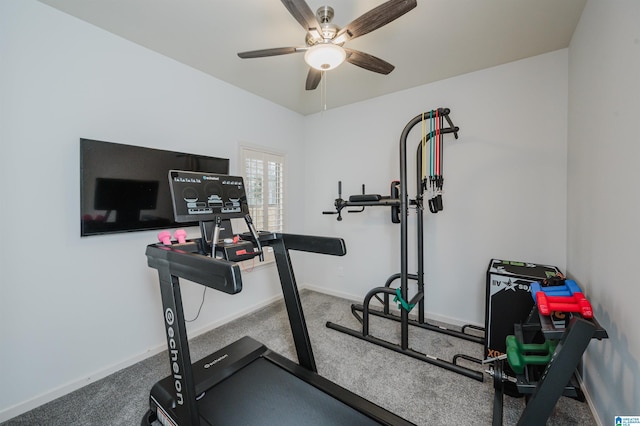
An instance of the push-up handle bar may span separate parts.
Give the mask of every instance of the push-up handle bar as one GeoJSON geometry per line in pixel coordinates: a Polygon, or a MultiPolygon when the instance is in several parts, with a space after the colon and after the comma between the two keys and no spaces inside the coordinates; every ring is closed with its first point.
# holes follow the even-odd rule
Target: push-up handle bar
{"type": "MultiPolygon", "coordinates": [[[[348,210],[349,213],[358,213],[363,212],[365,207],[376,206],[395,207],[403,214],[407,214],[406,207],[410,205],[418,205],[418,200],[408,200],[407,189],[407,178],[406,147],[408,134],[413,127],[427,117],[426,112],[415,117],[406,125],[401,137],[400,158],[400,168],[401,180],[399,184],[400,190],[400,198],[388,196],[382,196],[374,194],[369,195],[365,194],[365,187],[363,183],[362,188],[362,194],[357,196],[351,196],[348,200],[342,199],[342,182],[338,181],[338,197],[334,202],[335,211],[323,211],[322,214],[337,214],[337,220],[341,222],[342,218],[341,212],[344,208],[350,206],[357,206],[362,208],[358,210],[348,210]],[[405,200],[404,205],[401,200],[405,200]]],[[[449,116],[450,112],[450,108],[437,108],[438,115],[445,118],[450,127],[440,129],[439,134],[448,134],[452,133],[457,140],[458,138],[459,127],[455,126],[449,116]]],[[[436,109],[428,112],[428,117],[435,116],[436,109]]],[[[433,134],[429,134],[426,138],[431,138],[433,134]]]]}

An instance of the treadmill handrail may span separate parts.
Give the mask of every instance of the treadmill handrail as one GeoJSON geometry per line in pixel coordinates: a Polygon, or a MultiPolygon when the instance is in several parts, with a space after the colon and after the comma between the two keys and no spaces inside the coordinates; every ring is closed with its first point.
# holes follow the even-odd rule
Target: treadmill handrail
{"type": "MultiPolygon", "coordinates": [[[[259,235],[260,242],[264,245],[270,245],[270,242],[283,240],[287,250],[301,251],[306,252],[338,256],[343,256],[347,254],[345,242],[342,238],[283,233],[269,233],[261,231],[259,235]]],[[[246,240],[253,241],[255,240],[251,233],[244,233],[240,236],[246,240]]]]}
{"type": "Polygon", "coordinates": [[[288,250],[292,250],[323,254],[338,256],[342,256],[346,255],[346,246],[344,240],[341,238],[304,235],[284,233],[279,235],[281,235],[288,250]]]}
{"type": "Polygon", "coordinates": [[[184,244],[169,246],[161,244],[152,244],[147,246],[146,253],[149,266],[155,269],[167,268],[172,276],[182,278],[230,294],[239,293],[242,289],[242,279],[239,264],[203,255],[197,251],[199,246],[193,242],[184,244]]]}

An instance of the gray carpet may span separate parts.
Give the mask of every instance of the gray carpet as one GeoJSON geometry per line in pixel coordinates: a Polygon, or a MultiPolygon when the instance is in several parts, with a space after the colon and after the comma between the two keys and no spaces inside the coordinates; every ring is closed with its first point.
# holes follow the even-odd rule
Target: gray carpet
{"type": "MultiPolygon", "coordinates": [[[[315,292],[304,290],[301,295],[319,373],[333,381],[419,425],[453,424],[492,425],[493,385],[490,377],[482,383],[324,327],[327,320],[354,328],[360,325],[350,313],[350,301],[315,292]]],[[[2,426],[27,425],[138,425],[148,406],[149,390],[156,381],[169,374],[167,354],[161,353],[6,422],[2,426]]],[[[295,352],[283,303],[277,302],[259,311],[241,318],[193,339],[190,345],[192,360],[197,360],[245,335],[249,335],[280,354],[295,360],[295,352]]],[[[449,360],[455,353],[464,353],[478,358],[482,358],[482,345],[412,327],[410,333],[410,346],[415,350],[449,360]]],[[[562,397],[547,425],[596,425],[586,403],[562,397]]],[[[399,335],[399,323],[374,317],[371,327],[372,335],[396,342],[399,335]]],[[[504,425],[515,425],[524,407],[524,399],[505,396],[504,413],[504,425]]]]}

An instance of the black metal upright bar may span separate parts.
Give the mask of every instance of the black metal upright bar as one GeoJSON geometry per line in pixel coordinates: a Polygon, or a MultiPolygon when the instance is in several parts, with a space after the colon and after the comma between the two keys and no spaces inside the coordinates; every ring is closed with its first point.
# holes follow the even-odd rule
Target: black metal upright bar
{"type": "MultiPolygon", "coordinates": [[[[400,285],[402,297],[407,301],[408,289],[408,227],[407,220],[409,211],[407,181],[407,143],[408,135],[414,126],[422,120],[423,115],[418,115],[407,123],[401,134],[399,150],[400,166],[400,218],[401,232],[400,255],[400,285]]],[[[404,325],[408,323],[408,313],[405,309],[401,309],[401,348],[404,350],[408,349],[408,328],[404,325]]]]}
{"type": "Polygon", "coordinates": [[[195,388],[184,316],[178,277],[171,275],[169,263],[164,267],[158,268],[161,295],[164,312],[164,320],[169,356],[170,370],[174,380],[174,386],[176,406],[175,410],[181,418],[190,419],[193,426],[199,425],[199,417],[195,392],[195,388]]]}
{"type": "MultiPolygon", "coordinates": [[[[401,263],[400,268],[401,294],[404,299],[408,301],[408,225],[407,221],[409,210],[409,206],[407,162],[407,148],[408,136],[412,129],[425,118],[425,114],[419,114],[409,121],[405,126],[401,134],[399,145],[400,167],[400,209],[401,243],[400,251],[401,263]]],[[[403,349],[408,348],[408,312],[402,308],[401,313],[401,345],[403,349]]],[[[439,130],[441,134],[453,133],[456,138],[459,128],[454,126],[449,117],[450,109],[446,108],[438,108],[438,114],[446,116],[447,120],[451,127],[439,130]]],[[[422,209],[418,208],[418,226],[420,230],[418,237],[420,246],[418,247],[423,247],[423,222],[422,209]]],[[[423,253],[419,253],[418,260],[418,279],[420,284],[420,270],[424,271],[424,264],[423,253]]],[[[422,275],[422,284],[424,279],[422,275]]]]}
{"type": "MultiPolygon", "coordinates": [[[[299,364],[310,371],[317,372],[317,370],[307,326],[289,252],[291,250],[338,256],[343,256],[347,253],[344,241],[339,238],[291,234],[272,233],[260,235],[260,240],[262,245],[272,246],[283,293],[284,300],[290,324],[299,364]]],[[[244,233],[243,238],[249,239],[256,238],[244,233]]]]}
{"type": "Polygon", "coordinates": [[[422,175],[423,159],[423,144],[422,141],[418,145],[416,157],[416,174],[417,178],[416,183],[418,189],[416,199],[417,229],[417,245],[418,249],[417,264],[417,279],[418,293],[422,296],[418,305],[418,322],[423,324],[425,320],[424,291],[424,203],[422,175]]]}
{"type": "Polygon", "coordinates": [[[304,316],[302,306],[293,271],[289,254],[282,237],[278,239],[273,240],[270,244],[274,251],[276,263],[280,279],[285,303],[290,322],[299,364],[304,367],[314,372],[318,372],[315,362],[309,335],[304,316]]]}

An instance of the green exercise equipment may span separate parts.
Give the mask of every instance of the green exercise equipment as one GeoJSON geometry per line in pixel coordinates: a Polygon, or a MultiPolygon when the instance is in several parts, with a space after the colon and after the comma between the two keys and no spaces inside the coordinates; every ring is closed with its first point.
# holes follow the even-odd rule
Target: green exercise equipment
{"type": "Polygon", "coordinates": [[[516,374],[523,374],[527,365],[544,365],[548,364],[553,354],[558,343],[558,340],[547,340],[543,343],[530,343],[526,344],[521,342],[513,335],[506,336],[506,350],[508,363],[516,374]]]}
{"type": "Polygon", "coordinates": [[[396,303],[398,303],[398,309],[404,309],[408,312],[410,312],[415,306],[415,304],[407,302],[406,300],[402,298],[401,288],[397,288],[395,293],[396,295],[393,300],[396,303]]]}

